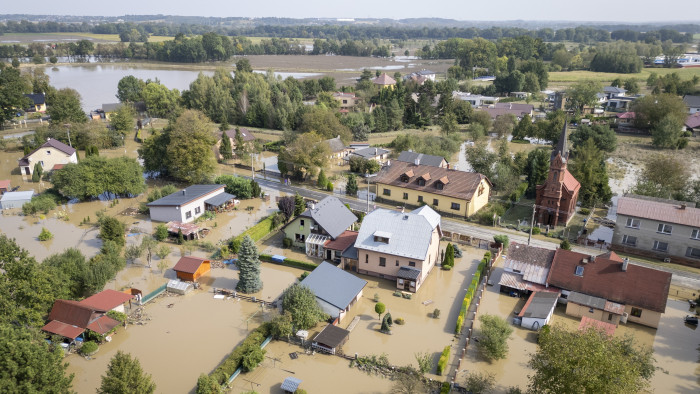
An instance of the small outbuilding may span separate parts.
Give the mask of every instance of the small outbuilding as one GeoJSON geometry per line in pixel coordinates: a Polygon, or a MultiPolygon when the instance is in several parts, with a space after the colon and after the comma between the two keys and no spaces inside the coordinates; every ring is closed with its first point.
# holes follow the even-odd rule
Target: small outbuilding
{"type": "Polygon", "coordinates": [[[314,338],[312,345],[313,348],[319,351],[335,354],[343,344],[347,342],[351,331],[329,324],[314,338]]]}
{"type": "Polygon", "coordinates": [[[521,326],[527,328],[536,330],[547,324],[550,320],[553,314],[559,297],[559,293],[553,292],[542,291],[540,292],[533,292],[530,296],[523,309],[518,315],[521,319],[521,326]]]}
{"type": "Polygon", "coordinates": [[[293,377],[287,377],[283,382],[281,385],[281,389],[286,393],[295,393],[302,381],[300,379],[293,377]]]}
{"type": "Polygon", "coordinates": [[[182,256],[173,269],[179,279],[185,281],[195,281],[204,274],[210,271],[210,260],[191,256],[182,256]]]}
{"type": "Polygon", "coordinates": [[[81,304],[91,307],[97,310],[106,311],[114,311],[124,313],[126,313],[125,304],[130,302],[134,297],[129,289],[128,293],[121,292],[114,290],[108,289],[87,298],[81,301],[81,304]]]}
{"type": "Polygon", "coordinates": [[[0,180],[0,195],[1,195],[7,192],[11,191],[11,181],[9,180],[0,180]]]}
{"type": "Polygon", "coordinates": [[[183,295],[191,291],[193,287],[192,284],[175,279],[169,281],[166,287],[166,291],[173,293],[183,295]]]}
{"type": "Polygon", "coordinates": [[[361,298],[363,290],[368,282],[337,267],[330,263],[324,261],[307,276],[300,284],[308,287],[316,296],[317,302],[323,311],[339,322],[349,310],[351,306],[361,298]]]}
{"type": "Polygon", "coordinates": [[[34,194],[33,190],[28,191],[7,192],[2,195],[2,198],[0,198],[0,209],[8,209],[21,208],[26,203],[30,202],[34,194]]]}

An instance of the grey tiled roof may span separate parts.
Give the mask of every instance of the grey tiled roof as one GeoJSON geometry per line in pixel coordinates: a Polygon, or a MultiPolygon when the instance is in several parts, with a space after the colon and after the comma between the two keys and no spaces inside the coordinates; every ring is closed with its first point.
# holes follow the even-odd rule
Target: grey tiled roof
{"type": "Polygon", "coordinates": [[[397,160],[402,162],[415,163],[416,159],[418,159],[418,164],[436,167],[440,167],[444,158],[439,156],[429,155],[416,152],[406,151],[402,151],[397,160]]]}
{"type": "Polygon", "coordinates": [[[345,145],[340,138],[341,137],[337,137],[335,138],[329,139],[325,141],[325,142],[333,153],[339,152],[345,149],[345,145]]]}
{"type": "Polygon", "coordinates": [[[527,308],[522,315],[523,317],[536,318],[546,318],[549,314],[549,313],[557,302],[559,295],[558,293],[548,292],[536,292],[532,297],[527,308]]]}
{"type": "Polygon", "coordinates": [[[700,96],[686,95],[683,98],[683,100],[688,107],[700,108],[700,96]]]}
{"type": "Polygon", "coordinates": [[[376,209],[366,216],[363,220],[355,246],[358,249],[364,249],[392,255],[425,260],[430,244],[433,230],[439,226],[439,216],[427,205],[411,212],[402,213],[402,212],[384,209],[376,209]],[[374,241],[374,235],[377,231],[391,234],[388,244],[374,241]]]}
{"type": "Polygon", "coordinates": [[[400,267],[398,272],[397,275],[398,278],[410,280],[415,280],[420,276],[421,272],[421,271],[417,269],[412,267],[411,267],[404,266],[400,267]]]}
{"type": "Polygon", "coordinates": [[[318,298],[340,309],[345,309],[362,290],[368,282],[329,263],[324,261],[307,276],[301,283],[311,289],[318,298]]]}
{"type": "Polygon", "coordinates": [[[215,185],[192,185],[180,191],[176,192],[147,204],[147,206],[181,206],[216,190],[224,187],[224,185],[213,184],[215,185]]]}
{"type": "Polygon", "coordinates": [[[315,205],[314,209],[308,209],[303,214],[303,216],[311,217],[318,224],[334,239],[340,235],[358,219],[338,198],[332,196],[328,196],[315,205]]]}
{"type": "Polygon", "coordinates": [[[362,157],[366,159],[370,159],[389,152],[388,150],[382,148],[378,148],[370,147],[369,148],[359,149],[360,150],[356,150],[351,154],[356,155],[362,157]]]}

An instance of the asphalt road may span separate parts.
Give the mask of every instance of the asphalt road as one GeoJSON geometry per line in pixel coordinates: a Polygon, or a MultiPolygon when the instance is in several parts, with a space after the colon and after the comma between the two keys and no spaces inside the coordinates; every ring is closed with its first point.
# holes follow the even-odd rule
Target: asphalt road
{"type": "MultiPolygon", "coordinates": [[[[442,218],[442,229],[482,239],[493,239],[493,235],[507,234],[511,242],[527,244],[527,234],[504,228],[489,227],[481,226],[455,219],[447,218],[442,218]]],[[[263,190],[276,190],[285,192],[289,194],[299,193],[301,196],[319,201],[332,193],[315,190],[304,187],[284,184],[275,179],[264,179],[256,175],[255,179],[260,185],[263,190]]],[[[700,289],[700,275],[681,270],[659,266],[631,259],[630,263],[657,269],[672,273],[672,283],[681,286],[700,289]]],[[[367,202],[359,199],[341,194],[332,194],[355,210],[367,211],[367,202]]],[[[532,239],[529,245],[550,249],[556,249],[560,243],[536,239],[532,239]]],[[[599,249],[573,245],[573,251],[595,255],[603,252],[599,249]]],[[[389,208],[396,208],[390,205],[375,203],[370,200],[369,207],[370,211],[376,207],[389,208]]],[[[359,188],[363,188],[363,184],[359,182],[359,188]]]]}

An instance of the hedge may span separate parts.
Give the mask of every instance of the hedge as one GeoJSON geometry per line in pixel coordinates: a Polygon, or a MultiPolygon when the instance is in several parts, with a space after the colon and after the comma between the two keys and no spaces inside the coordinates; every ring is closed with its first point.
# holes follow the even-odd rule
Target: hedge
{"type": "Polygon", "coordinates": [[[273,222],[272,218],[275,214],[266,217],[256,224],[244,232],[233,239],[232,242],[236,240],[241,240],[247,235],[251,237],[255,243],[256,242],[263,238],[273,230],[273,222]]]}
{"type": "Polygon", "coordinates": [[[273,261],[271,255],[265,254],[260,254],[258,258],[262,261],[276,264],[285,265],[306,270],[313,271],[318,265],[314,263],[297,260],[286,258],[281,263],[277,261],[273,261]]]}
{"type": "Polygon", "coordinates": [[[243,341],[240,345],[236,346],[226,359],[214,370],[210,376],[214,378],[219,384],[223,385],[227,380],[242,364],[243,357],[251,347],[260,347],[260,346],[270,334],[270,323],[266,322],[251,332],[243,341]]]}
{"type": "Polygon", "coordinates": [[[438,362],[437,367],[437,373],[438,375],[442,375],[449,361],[450,351],[451,347],[448,345],[443,350],[438,362]]]}

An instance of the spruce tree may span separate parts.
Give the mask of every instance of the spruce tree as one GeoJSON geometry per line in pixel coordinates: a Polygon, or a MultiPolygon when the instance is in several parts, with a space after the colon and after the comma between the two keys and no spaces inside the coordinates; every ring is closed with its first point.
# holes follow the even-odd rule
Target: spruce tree
{"type": "Polygon", "coordinates": [[[349,174],[346,186],[346,194],[350,196],[357,196],[358,186],[356,178],[353,174],[349,174]]]}
{"type": "Polygon", "coordinates": [[[231,143],[229,137],[224,133],[226,132],[222,133],[222,141],[219,150],[223,160],[229,160],[233,158],[233,153],[231,143]]]}
{"type": "Polygon", "coordinates": [[[239,281],[236,287],[236,290],[244,293],[255,293],[261,290],[263,286],[260,276],[260,264],[258,251],[252,238],[246,235],[243,239],[238,254],[239,281]]]}
{"type": "Polygon", "coordinates": [[[325,174],[323,169],[321,169],[317,179],[317,186],[320,188],[324,188],[327,186],[328,180],[328,179],[325,174]]]}

